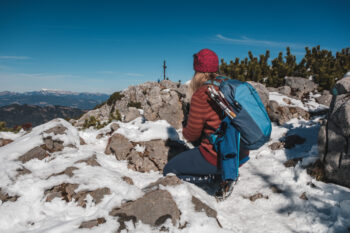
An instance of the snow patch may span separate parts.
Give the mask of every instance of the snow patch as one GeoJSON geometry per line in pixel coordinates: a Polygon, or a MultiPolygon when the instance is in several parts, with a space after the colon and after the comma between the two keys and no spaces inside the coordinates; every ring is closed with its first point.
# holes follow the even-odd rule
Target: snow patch
{"type": "Polygon", "coordinates": [[[174,140],[179,140],[179,136],[175,129],[165,120],[151,121],[145,121],[144,117],[140,117],[128,123],[119,123],[120,127],[115,133],[121,134],[130,140],[134,142],[149,141],[158,139],[165,140],[169,139],[174,140]]]}

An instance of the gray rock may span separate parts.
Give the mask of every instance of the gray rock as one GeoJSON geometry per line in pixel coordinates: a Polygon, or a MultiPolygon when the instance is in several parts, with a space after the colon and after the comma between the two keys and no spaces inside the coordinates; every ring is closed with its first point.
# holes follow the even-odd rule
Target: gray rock
{"type": "Polygon", "coordinates": [[[205,212],[208,217],[215,218],[219,226],[222,227],[218,219],[217,218],[217,211],[210,207],[206,204],[197,198],[193,196],[192,197],[192,202],[194,205],[195,211],[198,212],[205,212]]]}
{"type": "Polygon", "coordinates": [[[23,166],[22,167],[15,170],[17,171],[16,178],[20,176],[32,173],[32,172],[23,166]]]}
{"type": "Polygon", "coordinates": [[[167,120],[167,122],[175,128],[178,129],[182,127],[182,121],[184,117],[184,115],[182,109],[182,103],[180,102],[178,97],[173,97],[178,95],[174,92],[171,96],[170,100],[164,103],[160,108],[158,114],[161,120],[162,119],[167,120]]]}
{"type": "Polygon", "coordinates": [[[143,172],[158,171],[159,169],[156,165],[149,157],[145,156],[143,156],[143,154],[134,150],[132,150],[130,154],[128,156],[128,168],[136,171],[143,172]]]}
{"type": "Polygon", "coordinates": [[[0,147],[4,146],[12,142],[14,141],[10,139],[6,139],[0,138],[0,147]]]}
{"type": "Polygon", "coordinates": [[[285,77],[285,85],[290,87],[291,89],[291,93],[294,97],[295,96],[300,99],[302,98],[302,96],[310,92],[316,91],[318,86],[312,81],[308,79],[299,77],[285,77]]]}
{"type": "MultiPolygon", "coordinates": [[[[163,224],[167,219],[171,219],[174,226],[180,218],[181,213],[171,195],[168,191],[164,190],[156,190],[151,192],[147,193],[142,197],[134,201],[128,202],[119,207],[113,209],[109,214],[112,216],[118,217],[124,219],[134,219],[135,222],[140,221],[146,224],[153,226],[159,226],[163,224]]],[[[122,231],[119,227],[118,232],[122,231]]]]}
{"type": "Polygon", "coordinates": [[[278,92],[278,88],[272,87],[267,87],[267,90],[270,92],[278,92]]]}
{"type": "Polygon", "coordinates": [[[166,163],[174,156],[188,149],[186,145],[176,141],[166,140],[168,141],[159,140],[155,140],[144,142],[138,142],[142,147],[146,147],[144,153],[138,152],[134,149],[134,144],[122,135],[118,134],[114,134],[109,140],[105,152],[107,154],[114,154],[118,160],[128,160],[128,168],[137,171],[141,172],[158,171],[162,171],[166,163]]]}
{"type": "Polygon", "coordinates": [[[350,77],[345,77],[341,79],[336,83],[335,88],[337,90],[337,94],[339,95],[349,93],[350,91],[350,77]]]}
{"type": "Polygon", "coordinates": [[[120,128],[119,124],[115,123],[113,123],[110,125],[111,131],[112,133],[118,129],[120,128]]]}
{"type": "Polygon", "coordinates": [[[80,118],[75,122],[75,126],[80,127],[82,127],[84,124],[86,119],[88,120],[92,116],[101,121],[108,121],[110,117],[110,113],[112,109],[112,107],[107,105],[108,104],[105,104],[100,107],[96,109],[92,110],[91,110],[86,113],[80,118]]]}
{"type": "Polygon", "coordinates": [[[101,217],[103,218],[98,218],[96,219],[83,222],[81,224],[79,227],[80,228],[88,228],[90,229],[106,222],[105,218],[101,217]]]}
{"type": "Polygon", "coordinates": [[[67,129],[66,127],[60,124],[56,126],[45,131],[43,132],[48,134],[53,133],[55,134],[53,135],[61,135],[65,134],[65,133],[67,129]]]}
{"type": "Polygon", "coordinates": [[[268,114],[272,122],[278,122],[279,125],[282,125],[290,120],[294,118],[302,118],[306,120],[310,120],[310,114],[306,111],[298,107],[279,106],[279,104],[275,101],[270,101],[268,106],[267,109],[268,114]]]}
{"type": "Polygon", "coordinates": [[[97,159],[96,154],[95,154],[91,157],[86,159],[80,160],[74,163],[85,163],[90,166],[102,166],[96,161],[97,159]]]}
{"type": "Polygon", "coordinates": [[[141,189],[145,192],[149,192],[151,191],[158,190],[160,186],[160,185],[165,186],[176,186],[182,183],[182,181],[176,176],[166,176],[161,178],[160,178],[156,181],[148,185],[145,188],[141,189]]]}
{"type": "Polygon", "coordinates": [[[327,141],[327,131],[326,124],[323,124],[320,128],[320,129],[318,133],[318,148],[321,162],[322,160],[323,162],[325,158],[324,158],[326,151],[325,152],[327,141]]]}
{"type": "Polygon", "coordinates": [[[134,107],[129,107],[128,110],[127,115],[126,113],[125,117],[124,121],[126,122],[129,122],[137,118],[138,117],[142,116],[141,115],[138,109],[134,107]]]}
{"type": "Polygon", "coordinates": [[[349,90],[347,84],[347,80],[343,79],[337,82],[336,87],[339,93],[345,93],[334,96],[331,103],[328,117],[327,118],[327,122],[321,126],[318,137],[318,145],[320,156],[324,166],[325,176],[328,181],[336,183],[350,188],[350,179],[349,181],[350,173],[350,99],[349,90]]]}
{"type": "Polygon", "coordinates": [[[284,143],[282,142],[275,142],[270,145],[269,146],[270,149],[273,150],[277,150],[285,148],[284,147],[284,143]]]}
{"type": "Polygon", "coordinates": [[[325,90],[321,93],[321,96],[316,98],[316,102],[320,104],[322,104],[329,107],[331,103],[332,97],[332,96],[329,91],[325,90]]]}
{"type": "Polygon", "coordinates": [[[122,177],[123,181],[124,181],[129,184],[132,185],[134,185],[134,183],[132,179],[133,178],[131,178],[127,176],[124,176],[122,177]]]}
{"type": "Polygon", "coordinates": [[[49,155],[42,147],[38,146],[30,150],[23,155],[17,159],[23,163],[25,163],[29,161],[29,160],[37,158],[37,159],[41,160],[49,156],[49,155]]]}
{"type": "Polygon", "coordinates": [[[48,138],[44,138],[44,143],[43,148],[48,151],[50,152],[54,152],[61,151],[64,149],[63,142],[58,140],[52,140],[52,138],[50,137],[46,137],[48,138]]]}
{"type": "Polygon", "coordinates": [[[269,92],[268,90],[263,84],[251,81],[248,81],[248,83],[250,83],[255,89],[258,93],[265,107],[267,107],[267,106],[269,102],[269,92]]]}
{"type": "Polygon", "coordinates": [[[278,88],[277,87],[277,92],[278,92],[284,95],[289,96],[291,95],[291,87],[287,86],[283,86],[278,88]]]}
{"type": "Polygon", "coordinates": [[[12,202],[18,201],[16,200],[20,197],[18,195],[12,196],[5,192],[0,188],[0,199],[2,203],[9,201],[12,202]]]}
{"type": "Polygon", "coordinates": [[[338,128],[343,136],[348,137],[350,136],[350,95],[345,94],[343,95],[339,95],[334,98],[335,100],[334,104],[332,107],[331,112],[329,116],[329,118],[338,128]]]}
{"type": "Polygon", "coordinates": [[[110,154],[113,153],[116,157],[119,160],[123,160],[127,159],[128,155],[133,147],[132,143],[126,138],[123,135],[119,134],[115,134],[109,139],[105,152],[106,154],[110,154]]]}
{"type": "Polygon", "coordinates": [[[66,175],[69,177],[73,177],[74,173],[72,173],[76,170],[78,170],[78,168],[74,167],[67,167],[64,171],[57,173],[55,173],[51,175],[46,179],[48,179],[53,176],[66,175]]]}
{"type": "Polygon", "coordinates": [[[80,137],[79,138],[80,145],[86,145],[86,143],[84,139],[80,137]]]}
{"type": "Polygon", "coordinates": [[[60,198],[65,201],[68,202],[72,200],[75,194],[74,190],[78,188],[79,185],[77,184],[63,183],[62,184],[55,186],[49,189],[45,190],[44,194],[47,195],[46,200],[46,202],[50,202],[55,198],[60,198]]]}
{"type": "Polygon", "coordinates": [[[79,186],[79,184],[61,183],[63,184],[57,185],[49,189],[45,190],[44,194],[48,197],[46,197],[46,202],[50,202],[55,198],[62,198],[60,199],[67,201],[65,202],[70,202],[74,200],[79,206],[86,207],[86,200],[87,194],[91,196],[94,203],[97,204],[101,202],[105,195],[107,195],[111,194],[110,189],[108,188],[99,188],[95,190],[89,191],[91,190],[83,190],[76,193],[75,191],[79,186]]]}

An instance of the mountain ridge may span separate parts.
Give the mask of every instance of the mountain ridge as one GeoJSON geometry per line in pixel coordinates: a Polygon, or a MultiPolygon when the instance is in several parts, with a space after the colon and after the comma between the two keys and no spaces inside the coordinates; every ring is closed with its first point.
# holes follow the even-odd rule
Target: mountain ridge
{"type": "Polygon", "coordinates": [[[43,106],[56,105],[77,108],[85,110],[93,109],[97,105],[105,101],[109,98],[109,94],[100,93],[78,92],[65,91],[61,90],[42,89],[38,91],[22,92],[0,91],[0,106],[4,106],[14,104],[25,104],[43,106]]]}

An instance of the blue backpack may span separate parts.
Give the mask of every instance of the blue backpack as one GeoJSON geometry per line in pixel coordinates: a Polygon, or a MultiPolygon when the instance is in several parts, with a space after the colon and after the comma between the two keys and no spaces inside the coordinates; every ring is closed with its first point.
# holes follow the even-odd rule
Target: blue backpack
{"type": "Polygon", "coordinates": [[[206,82],[206,84],[219,86],[219,89],[235,114],[235,117],[232,119],[227,116],[223,119],[219,128],[215,133],[209,136],[209,141],[213,144],[214,148],[221,158],[222,174],[224,180],[229,179],[237,180],[238,174],[238,168],[240,163],[239,156],[240,147],[249,150],[254,150],[259,148],[267,142],[270,138],[272,128],[271,123],[265,108],[256,90],[248,83],[224,77],[217,77],[215,81],[211,82],[206,82]]]}

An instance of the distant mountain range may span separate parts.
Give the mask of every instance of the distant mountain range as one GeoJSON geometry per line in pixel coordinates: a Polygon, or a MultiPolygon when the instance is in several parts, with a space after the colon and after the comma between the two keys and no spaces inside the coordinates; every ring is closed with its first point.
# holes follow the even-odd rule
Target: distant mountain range
{"type": "Polygon", "coordinates": [[[35,126],[42,124],[55,118],[62,118],[66,119],[71,118],[77,118],[86,112],[86,111],[80,109],[63,106],[39,106],[31,105],[23,104],[25,105],[14,104],[10,104],[12,105],[4,106],[0,107],[0,121],[5,121],[8,128],[9,127],[13,127],[17,125],[21,125],[26,123],[30,123],[35,126]]]}
{"type": "Polygon", "coordinates": [[[5,91],[0,92],[0,107],[13,104],[23,104],[43,106],[51,106],[56,105],[87,110],[93,109],[97,105],[105,101],[109,98],[109,94],[93,93],[88,93],[84,92],[80,93],[76,92],[43,89],[39,91],[26,92],[22,93],[5,91]]]}

